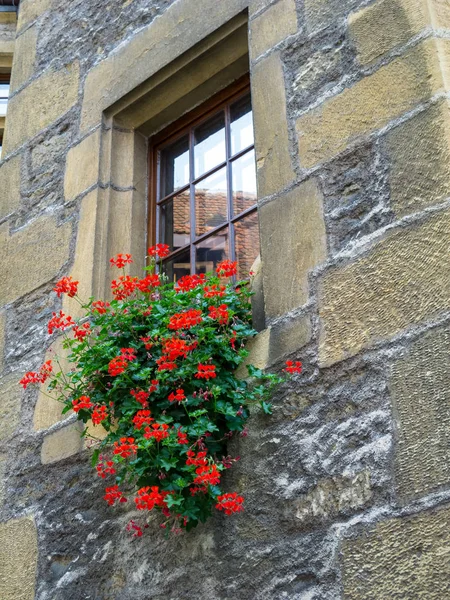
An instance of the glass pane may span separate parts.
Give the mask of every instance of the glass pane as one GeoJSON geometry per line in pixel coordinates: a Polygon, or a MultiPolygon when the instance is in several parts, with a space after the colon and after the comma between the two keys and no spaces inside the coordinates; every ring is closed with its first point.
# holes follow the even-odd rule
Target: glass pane
{"type": "Polygon", "coordinates": [[[159,239],[160,243],[169,244],[171,251],[186,245],[190,242],[190,226],[189,189],[173,198],[159,207],[159,239]]]}
{"type": "Polygon", "coordinates": [[[247,279],[252,266],[259,253],[259,236],[258,215],[257,210],[234,224],[236,255],[236,259],[238,263],[238,279],[247,279]]]}
{"type": "Polygon", "coordinates": [[[161,162],[160,199],[166,196],[181,187],[189,183],[189,143],[187,135],[169,146],[161,150],[160,157],[161,162]]]}
{"type": "Polygon", "coordinates": [[[196,246],[196,273],[204,273],[214,271],[218,263],[221,261],[229,258],[228,227],[202,241],[196,246]]]}
{"type": "Polygon", "coordinates": [[[255,205],[257,200],[256,189],[256,177],[255,156],[254,149],[231,163],[232,167],[232,187],[233,215],[236,216],[245,210],[255,205]]]}
{"type": "Polygon", "coordinates": [[[231,151],[233,155],[254,143],[252,112],[251,101],[250,95],[248,95],[238,101],[230,107],[231,125],[231,151]]]}
{"type": "Polygon", "coordinates": [[[225,125],[224,114],[223,111],[196,129],[194,133],[195,142],[194,147],[195,179],[226,160],[225,135],[225,125]]]}
{"type": "Polygon", "coordinates": [[[182,252],[172,259],[164,261],[163,265],[163,269],[164,273],[169,277],[169,281],[175,282],[182,277],[190,274],[190,249],[188,248],[182,252]]]}
{"type": "Polygon", "coordinates": [[[198,183],[195,187],[196,232],[197,237],[206,233],[217,227],[227,221],[227,189],[226,168],[223,168],[198,183]]]}

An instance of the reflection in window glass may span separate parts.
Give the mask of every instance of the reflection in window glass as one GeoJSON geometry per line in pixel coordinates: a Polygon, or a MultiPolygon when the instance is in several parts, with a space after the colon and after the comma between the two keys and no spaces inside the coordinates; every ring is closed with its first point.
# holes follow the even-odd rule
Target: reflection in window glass
{"type": "Polygon", "coordinates": [[[233,216],[236,216],[245,210],[255,205],[257,200],[256,189],[256,179],[255,158],[254,149],[232,162],[232,189],[233,211],[233,216]]]}
{"type": "Polygon", "coordinates": [[[252,266],[259,253],[259,235],[258,216],[256,210],[234,224],[235,237],[236,259],[238,263],[238,279],[247,279],[252,266]]]}
{"type": "Polygon", "coordinates": [[[164,261],[163,265],[163,269],[164,273],[168,276],[169,280],[174,282],[182,277],[191,273],[190,260],[190,252],[189,248],[181,252],[175,257],[171,259],[164,261]]]}
{"type": "Polygon", "coordinates": [[[198,183],[195,187],[196,234],[197,237],[202,235],[215,228],[227,221],[227,203],[227,191],[226,168],[223,168],[198,183]]]}
{"type": "Polygon", "coordinates": [[[162,243],[169,245],[171,251],[186,245],[190,242],[190,222],[189,189],[175,196],[160,207],[160,213],[159,236],[162,243]]]}
{"type": "Polygon", "coordinates": [[[225,124],[224,113],[222,112],[217,115],[196,129],[194,133],[195,140],[194,145],[194,153],[195,175],[196,178],[215,167],[226,160],[225,135],[225,124]]]}
{"type": "Polygon", "coordinates": [[[204,273],[214,271],[218,263],[221,261],[229,258],[228,228],[225,228],[217,233],[203,240],[196,245],[196,252],[195,273],[204,273]]]}
{"type": "Polygon", "coordinates": [[[189,183],[189,143],[188,136],[185,136],[173,144],[165,148],[161,152],[161,190],[160,194],[162,198],[189,183]]]}
{"type": "Polygon", "coordinates": [[[251,102],[250,96],[245,96],[230,107],[231,127],[231,153],[233,155],[248,147],[254,143],[254,139],[252,113],[251,102]]]}

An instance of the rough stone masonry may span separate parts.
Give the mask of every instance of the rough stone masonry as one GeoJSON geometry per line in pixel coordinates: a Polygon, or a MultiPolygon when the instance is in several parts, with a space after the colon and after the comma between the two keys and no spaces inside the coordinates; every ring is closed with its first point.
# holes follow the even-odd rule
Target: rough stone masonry
{"type": "MultiPolygon", "coordinates": [[[[5,600],[279,600],[450,599],[450,112],[449,108],[450,4],[438,0],[21,0],[17,21],[0,13],[0,51],[6,57],[13,55],[11,89],[0,171],[0,364],[0,599],[5,600]],[[134,511],[105,506],[102,481],[95,478],[72,415],[66,418],[42,393],[17,385],[24,371],[35,369],[60,342],[48,339],[45,323],[62,304],[51,290],[60,276],[72,274],[86,282],[85,293],[102,288],[106,276],[100,264],[108,250],[146,252],[131,235],[145,210],[147,136],[118,118],[122,104],[137,119],[133,98],[143,97],[176,71],[177,90],[190,85],[180,64],[239,18],[246,22],[256,141],[261,260],[256,290],[265,315],[261,333],[250,344],[253,363],[280,370],[287,357],[304,361],[305,373],[278,390],[273,417],[253,416],[249,435],[229,448],[243,457],[229,477],[229,485],[246,495],[246,512],[229,520],[219,513],[206,525],[185,536],[166,539],[155,526],[142,540],[132,540],[123,531],[134,511]]],[[[235,45],[221,44],[224,65],[235,45]]],[[[215,68],[213,51],[207,68],[215,68]]]]}

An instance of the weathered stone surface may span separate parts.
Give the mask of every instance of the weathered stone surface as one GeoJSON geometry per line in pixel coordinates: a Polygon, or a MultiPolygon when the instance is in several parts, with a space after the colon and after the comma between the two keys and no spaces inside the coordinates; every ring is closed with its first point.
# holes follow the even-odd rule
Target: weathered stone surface
{"type": "Polygon", "coordinates": [[[22,155],[18,154],[11,159],[5,162],[0,165],[0,216],[4,217],[18,208],[21,199],[20,192],[22,155]]]}
{"type": "Polygon", "coordinates": [[[38,552],[37,547],[37,533],[35,524],[33,519],[29,517],[11,520],[0,524],[0,597],[4,600],[34,600],[35,578],[37,567],[38,552]]]}
{"type": "Polygon", "coordinates": [[[388,154],[391,162],[389,171],[390,197],[390,203],[393,210],[398,217],[423,209],[446,199],[450,194],[450,113],[448,101],[441,101],[390,132],[386,137],[388,154]]]}
{"type": "Polygon", "coordinates": [[[133,131],[129,132],[114,130],[113,135],[111,153],[111,166],[110,171],[111,181],[115,187],[129,188],[134,187],[142,193],[145,193],[148,175],[147,158],[148,155],[146,139],[140,134],[133,131]]]}
{"type": "Polygon", "coordinates": [[[83,427],[78,423],[75,423],[62,428],[46,436],[44,439],[41,450],[41,460],[42,464],[47,464],[54,463],[74,455],[81,451],[83,447],[83,441],[80,435],[83,427]]]}
{"type": "Polygon", "coordinates": [[[0,312],[0,372],[3,368],[4,359],[5,337],[6,314],[6,311],[2,310],[0,312]]]}
{"type": "Polygon", "coordinates": [[[36,27],[31,27],[16,39],[15,45],[14,59],[12,68],[10,90],[13,92],[22,86],[31,76],[33,74],[36,54],[36,50],[37,36],[36,27]]]}
{"type": "Polygon", "coordinates": [[[269,357],[269,363],[272,364],[284,357],[300,350],[311,340],[312,334],[311,322],[309,316],[302,316],[288,319],[283,321],[279,321],[270,328],[269,357]]]}
{"type": "Polygon", "coordinates": [[[292,34],[296,33],[297,29],[297,18],[295,0],[279,0],[251,22],[250,27],[251,36],[250,41],[250,50],[252,58],[256,58],[292,34]]]}
{"type": "Polygon", "coordinates": [[[360,4],[362,0],[305,0],[305,17],[308,30],[315,31],[334,24],[336,20],[343,17],[360,4]]]}
{"type": "Polygon", "coordinates": [[[53,0],[23,0],[20,4],[20,9],[18,13],[18,18],[17,27],[19,32],[25,25],[30,23],[46,11],[52,8],[53,0]]]}
{"type": "Polygon", "coordinates": [[[64,181],[64,193],[66,201],[70,201],[98,182],[99,172],[100,138],[101,132],[99,128],[96,131],[84,139],[78,144],[69,150],[67,154],[66,167],[64,181]]]}
{"type": "Polygon", "coordinates": [[[8,440],[13,434],[20,422],[22,389],[18,382],[23,375],[15,372],[4,377],[0,378],[0,387],[1,391],[0,398],[0,420],[1,424],[0,431],[0,443],[8,440]]]}
{"type": "Polygon", "coordinates": [[[34,136],[66,113],[78,101],[79,67],[77,62],[58,71],[48,71],[33,81],[16,95],[11,98],[8,104],[8,112],[9,122],[13,123],[16,115],[20,122],[20,127],[16,126],[6,127],[4,143],[3,148],[5,152],[10,152],[34,136]]]}
{"type": "Polygon", "coordinates": [[[0,243],[1,255],[8,258],[4,263],[0,272],[0,305],[6,304],[35,289],[55,276],[68,259],[72,228],[69,222],[58,227],[54,218],[48,217],[41,217],[16,233],[10,236],[7,224],[0,227],[0,243]],[[36,254],[39,249],[39,258],[36,254]]]}
{"type": "Polygon", "coordinates": [[[430,39],[423,42],[387,65],[380,68],[374,73],[364,78],[338,95],[326,101],[297,120],[296,127],[299,138],[300,163],[305,167],[310,167],[343,151],[347,145],[383,126],[393,119],[408,111],[437,92],[445,89],[443,74],[450,48],[450,41],[430,39]],[[394,86],[397,93],[391,93],[394,86]]]}
{"type": "Polygon", "coordinates": [[[397,492],[402,501],[434,491],[450,483],[450,446],[449,442],[450,422],[450,327],[434,330],[424,335],[405,352],[403,357],[395,362],[391,370],[390,385],[397,423],[398,439],[395,455],[397,492]]]}
{"type": "Polygon", "coordinates": [[[319,355],[322,365],[328,365],[358,353],[362,349],[391,338],[409,326],[438,316],[448,309],[450,298],[450,264],[447,250],[450,231],[450,211],[433,215],[418,225],[392,231],[365,255],[346,265],[333,268],[326,272],[319,282],[319,313],[321,320],[319,355]]]}
{"type": "Polygon", "coordinates": [[[291,164],[286,116],[286,105],[282,67],[278,53],[274,53],[261,61],[253,68],[252,77],[252,100],[255,130],[255,143],[257,167],[258,196],[261,198],[278,192],[292,182],[295,176],[291,164]],[[266,81],[272,81],[271,87],[266,85],[266,81]],[[276,105],[277,110],[273,110],[276,105]]]}
{"type": "Polygon", "coordinates": [[[349,32],[357,50],[358,59],[362,64],[366,64],[379,58],[397,46],[402,46],[412,37],[430,24],[429,2],[422,0],[379,0],[378,2],[350,15],[349,20],[349,32]]]}
{"type": "Polygon", "coordinates": [[[408,598],[423,598],[427,600],[441,600],[450,595],[450,535],[448,525],[450,514],[449,508],[414,516],[382,522],[366,531],[358,538],[345,540],[342,546],[342,556],[344,597],[349,600],[368,600],[389,598],[397,600],[408,598]]]}
{"type": "Polygon", "coordinates": [[[271,318],[282,314],[307,302],[309,293],[308,274],[312,268],[326,259],[326,248],[325,229],[323,217],[322,198],[315,181],[311,179],[276,200],[262,206],[259,212],[260,218],[261,253],[262,259],[266,317],[271,318]]]}

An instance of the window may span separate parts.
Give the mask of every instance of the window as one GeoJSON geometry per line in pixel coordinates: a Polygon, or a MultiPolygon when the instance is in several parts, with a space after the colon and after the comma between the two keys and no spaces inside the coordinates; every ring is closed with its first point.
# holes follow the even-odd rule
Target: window
{"type": "Polygon", "coordinates": [[[191,273],[202,273],[213,270],[220,260],[228,259],[238,261],[238,278],[247,278],[250,269],[259,252],[259,235],[257,205],[255,157],[251,101],[247,77],[200,107],[153,139],[151,150],[151,171],[152,175],[149,235],[151,242],[168,244],[171,251],[164,264],[165,272],[174,280],[191,273]]]}
{"type": "Polygon", "coordinates": [[[10,73],[0,73],[0,159],[1,156],[3,137],[7,107],[9,93],[10,81],[10,73]]]}

